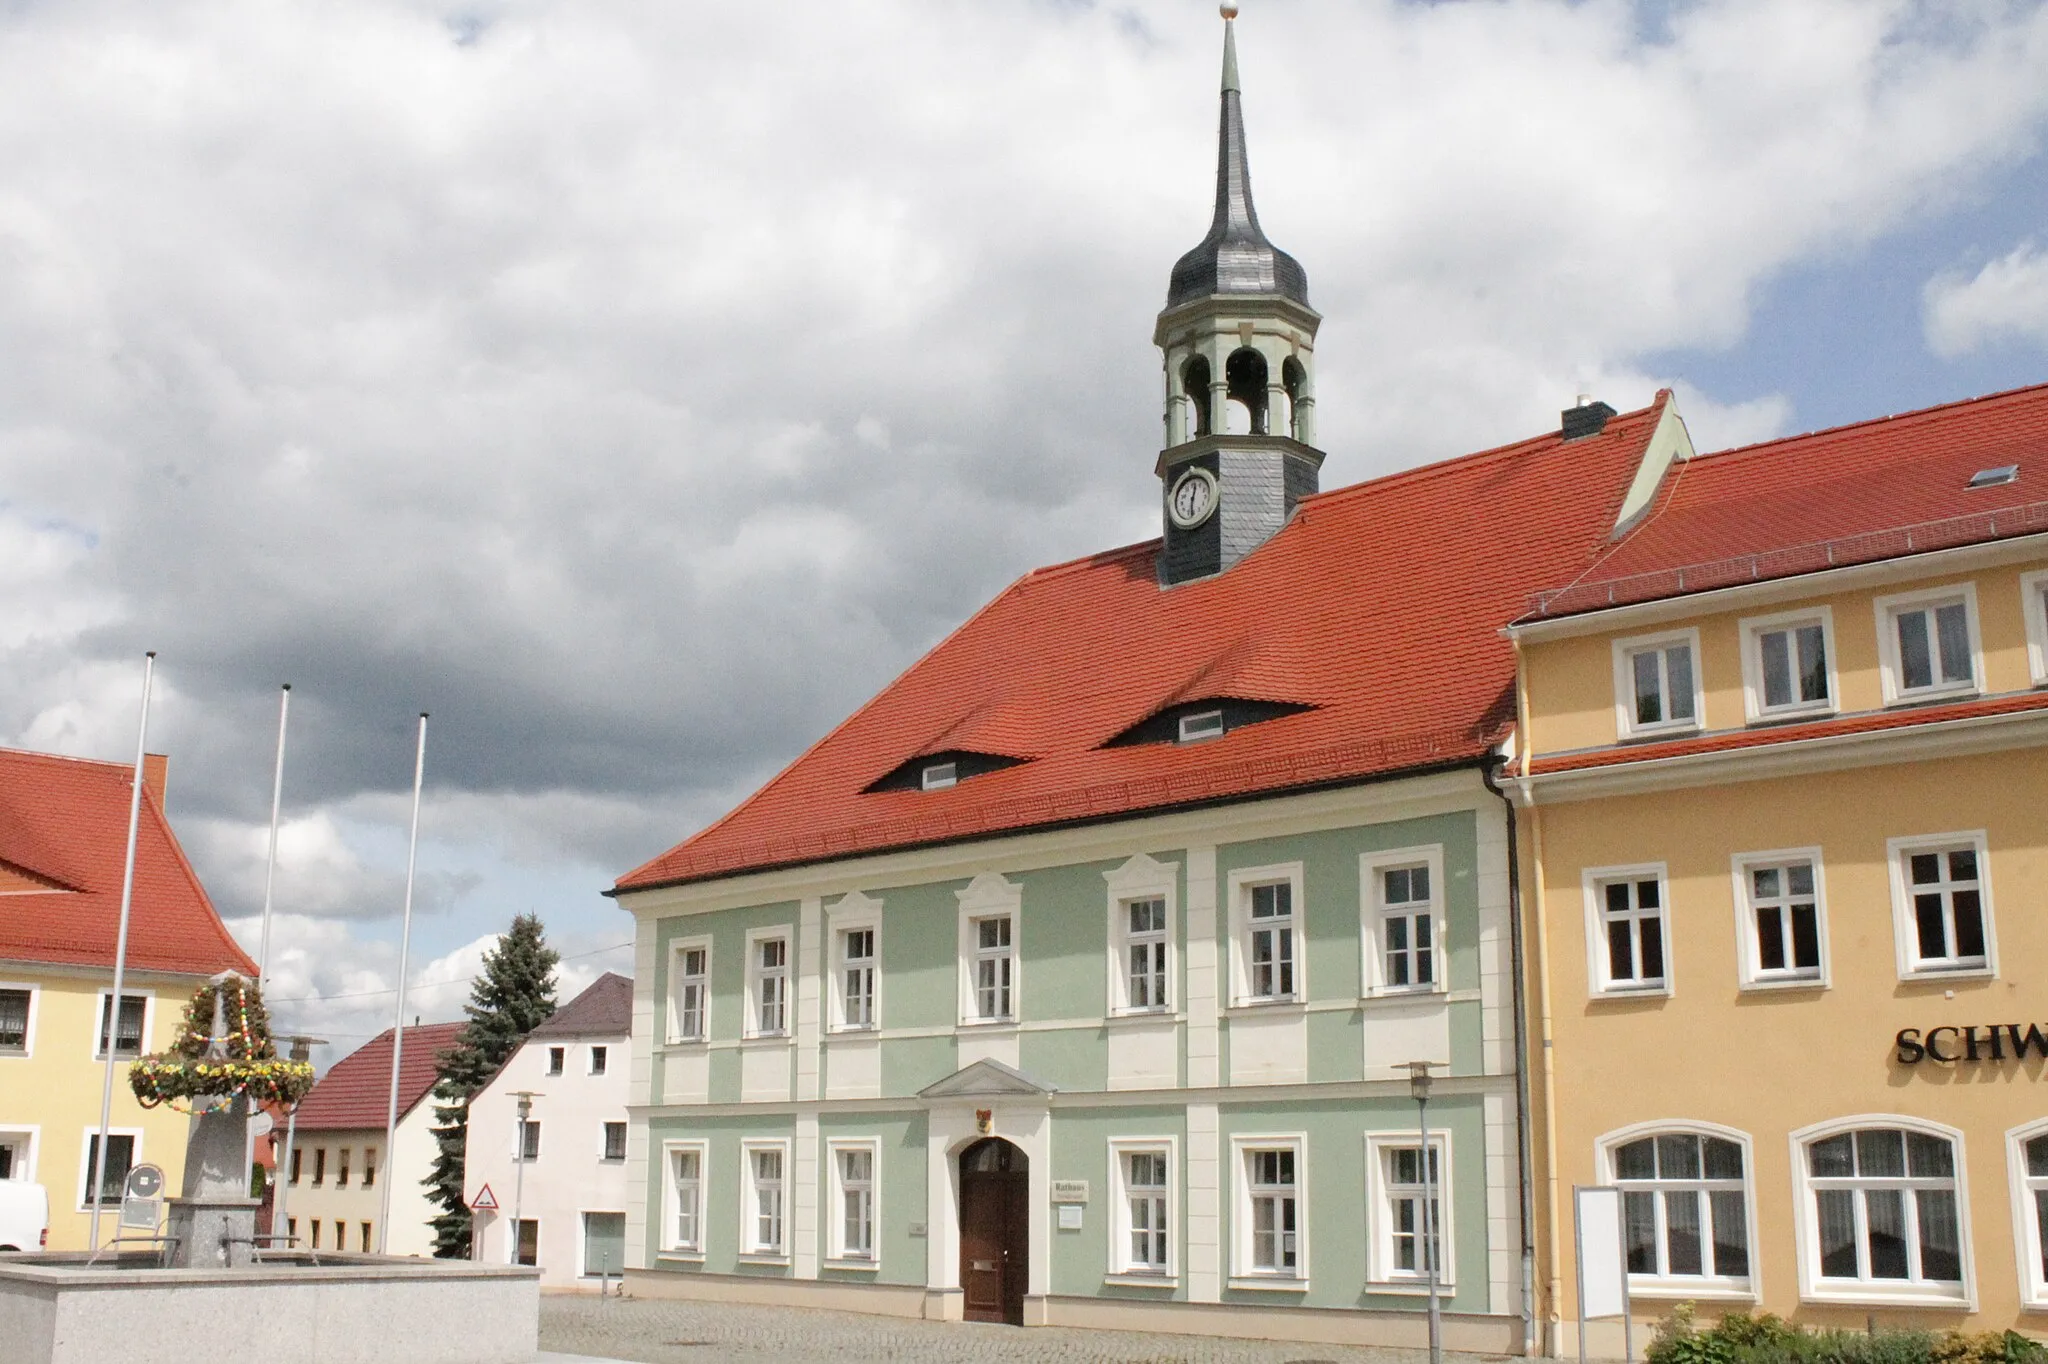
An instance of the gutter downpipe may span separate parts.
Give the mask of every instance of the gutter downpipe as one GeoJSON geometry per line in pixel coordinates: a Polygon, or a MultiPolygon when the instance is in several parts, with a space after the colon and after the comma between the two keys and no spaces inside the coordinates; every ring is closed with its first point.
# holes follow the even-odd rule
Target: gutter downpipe
{"type": "Polygon", "coordinates": [[[1534,1193],[1532,1171],[1531,1095],[1528,1072],[1528,1044],[1518,831],[1518,811],[1512,796],[1497,783],[1497,775],[1513,761],[1512,752],[1500,754],[1497,762],[1481,768],[1482,782],[1504,802],[1507,840],[1508,900],[1512,973],[1513,1027],[1517,1115],[1518,1177],[1520,1204],[1520,1242],[1522,1354],[1526,1357],[1536,1353],[1534,1282],[1534,1193]]]}

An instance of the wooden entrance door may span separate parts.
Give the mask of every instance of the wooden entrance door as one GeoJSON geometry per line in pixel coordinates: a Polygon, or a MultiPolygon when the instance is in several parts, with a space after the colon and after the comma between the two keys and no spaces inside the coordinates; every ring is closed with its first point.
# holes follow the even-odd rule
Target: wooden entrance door
{"type": "Polygon", "coordinates": [[[964,1293],[964,1315],[967,1320],[1023,1325],[1022,1308],[1028,1270],[1029,1217],[1028,1162],[1022,1150],[998,1138],[987,1138],[967,1148],[960,1156],[959,1211],[960,1220],[961,1282],[964,1293]]]}

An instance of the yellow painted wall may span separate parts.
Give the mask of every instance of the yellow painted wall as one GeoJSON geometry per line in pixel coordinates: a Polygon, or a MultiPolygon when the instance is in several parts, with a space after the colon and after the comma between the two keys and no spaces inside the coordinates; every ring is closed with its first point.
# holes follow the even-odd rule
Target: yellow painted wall
{"type": "Polygon", "coordinates": [[[1523,651],[1530,752],[1549,754],[1606,746],[1617,742],[1614,642],[1689,627],[1699,629],[1705,730],[1740,730],[1748,723],[1744,703],[1740,621],[1825,604],[1832,613],[1839,710],[1846,713],[1882,709],[1875,600],[1898,592],[1970,582],[1975,583],[1986,694],[2022,691],[2032,686],[2020,576],[2048,565],[2044,562],[1917,579],[1908,583],[1780,601],[1656,624],[1633,624],[1574,638],[1525,642],[1523,651]]]}
{"type": "MultiPolygon", "coordinates": [[[[90,1245],[90,1214],[79,1206],[88,1137],[99,1129],[105,1062],[95,1056],[98,1002],[112,975],[58,975],[46,967],[0,961],[0,984],[34,988],[29,1055],[0,1054],[0,1133],[35,1127],[34,1176],[48,1191],[50,1210],[49,1249],[82,1251],[90,1245]]],[[[142,1109],[128,1088],[125,1056],[117,1064],[110,1128],[141,1131],[135,1160],[161,1166],[172,1194],[181,1187],[189,1117],[170,1108],[142,1109]]],[[[160,1051],[171,1045],[182,1010],[201,980],[181,977],[129,976],[122,993],[151,995],[145,1018],[144,1051],[160,1051]]],[[[103,1239],[113,1236],[112,1207],[102,1218],[103,1239]]]]}
{"type": "MultiPolygon", "coordinates": [[[[1978,1313],[1876,1310],[1879,1321],[2048,1331],[2048,1312],[2022,1312],[2005,1132],[2048,1116],[2048,1075],[2040,1058],[1954,1067],[1899,1065],[1892,1040],[1902,1027],[2048,1021],[2048,748],[2038,748],[1552,805],[1525,814],[1525,876],[1541,847],[1540,899],[1525,897],[1534,929],[1540,913],[1552,1006],[1556,1149],[1562,1321],[1573,1319],[1570,1188],[1599,1181],[1595,1144],[1606,1133],[1647,1120],[1684,1119],[1722,1124],[1750,1134],[1758,1224],[1752,1231],[1752,1265],[1764,1308],[1802,1320],[1861,1327],[1874,1309],[1801,1305],[1794,1236],[1791,1130],[1868,1112],[1919,1116],[1962,1129],[1978,1313]],[[1886,839],[1976,829],[1986,832],[1997,978],[1900,981],[1886,839]],[[1733,854],[1806,846],[1820,848],[1832,982],[1828,989],[1740,990],[1733,854]],[[1661,860],[1669,869],[1670,997],[1600,1000],[1589,993],[1586,869],[1661,860]]],[[[1980,587],[1987,644],[2003,653],[1995,676],[2010,681],[2018,604],[1988,582],[1980,587]]],[[[1872,633],[1868,600],[1837,610],[1837,633],[1872,633]]],[[[1670,1303],[1639,1302],[1639,1312],[1658,1313],[1670,1303]]],[[[1538,1121],[1537,1175],[1546,1160],[1538,1121]]]]}
{"type": "Polygon", "coordinates": [[[361,1225],[371,1223],[374,1250],[375,1225],[382,1215],[383,1182],[388,1176],[385,1131],[379,1129],[303,1131],[296,1134],[300,1180],[285,1187],[287,1217],[295,1226],[300,1248],[312,1249],[313,1222],[320,1223],[319,1249],[362,1252],[361,1225]],[[376,1181],[366,1187],[363,1182],[365,1151],[376,1151],[376,1181]],[[347,1152],[347,1180],[342,1179],[342,1152],[347,1152]],[[337,1223],[344,1227],[344,1240],[337,1246],[337,1223]],[[316,1181],[325,1151],[325,1176],[316,1181]]]}

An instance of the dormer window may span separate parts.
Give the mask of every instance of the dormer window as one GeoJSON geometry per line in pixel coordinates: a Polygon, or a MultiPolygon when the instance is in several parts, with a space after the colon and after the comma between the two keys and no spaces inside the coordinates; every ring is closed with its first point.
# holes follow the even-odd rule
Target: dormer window
{"type": "Polygon", "coordinates": [[[922,770],[920,781],[921,789],[928,791],[949,788],[958,782],[958,764],[952,761],[925,764],[922,770]]]}
{"type": "Polygon", "coordinates": [[[1226,731],[1222,709],[1218,708],[1180,715],[1178,722],[1178,742],[1185,744],[1221,737],[1226,731]]]}
{"type": "Polygon", "coordinates": [[[1165,706],[1107,741],[1104,748],[1143,744],[1189,744],[1212,740],[1243,728],[1313,709],[1308,705],[1286,702],[1250,700],[1226,697],[1211,697],[1165,706]]]}
{"type": "Polygon", "coordinates": [[[1025,758],[957,749],[918,753],[900,763],[864,788],[867,793],[895,791],[920,792],[938,792],[1024,762],[1025,758]]]}

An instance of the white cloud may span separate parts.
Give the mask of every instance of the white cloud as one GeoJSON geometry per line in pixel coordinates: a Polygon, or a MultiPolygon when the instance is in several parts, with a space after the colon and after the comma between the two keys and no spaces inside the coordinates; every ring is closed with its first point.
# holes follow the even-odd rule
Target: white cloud
{"type": "Polygon", "coordinates": [[[2006,255],[1985,263],[1973,277],[1951,271],[1936,276],[1924,287],[1925,329],[1928,346],[1939,356],[1952,359],[2003,342],[2021,341],[2048,346],[2048,254],[2029,241],[2021,243],[2006,255]]]}

